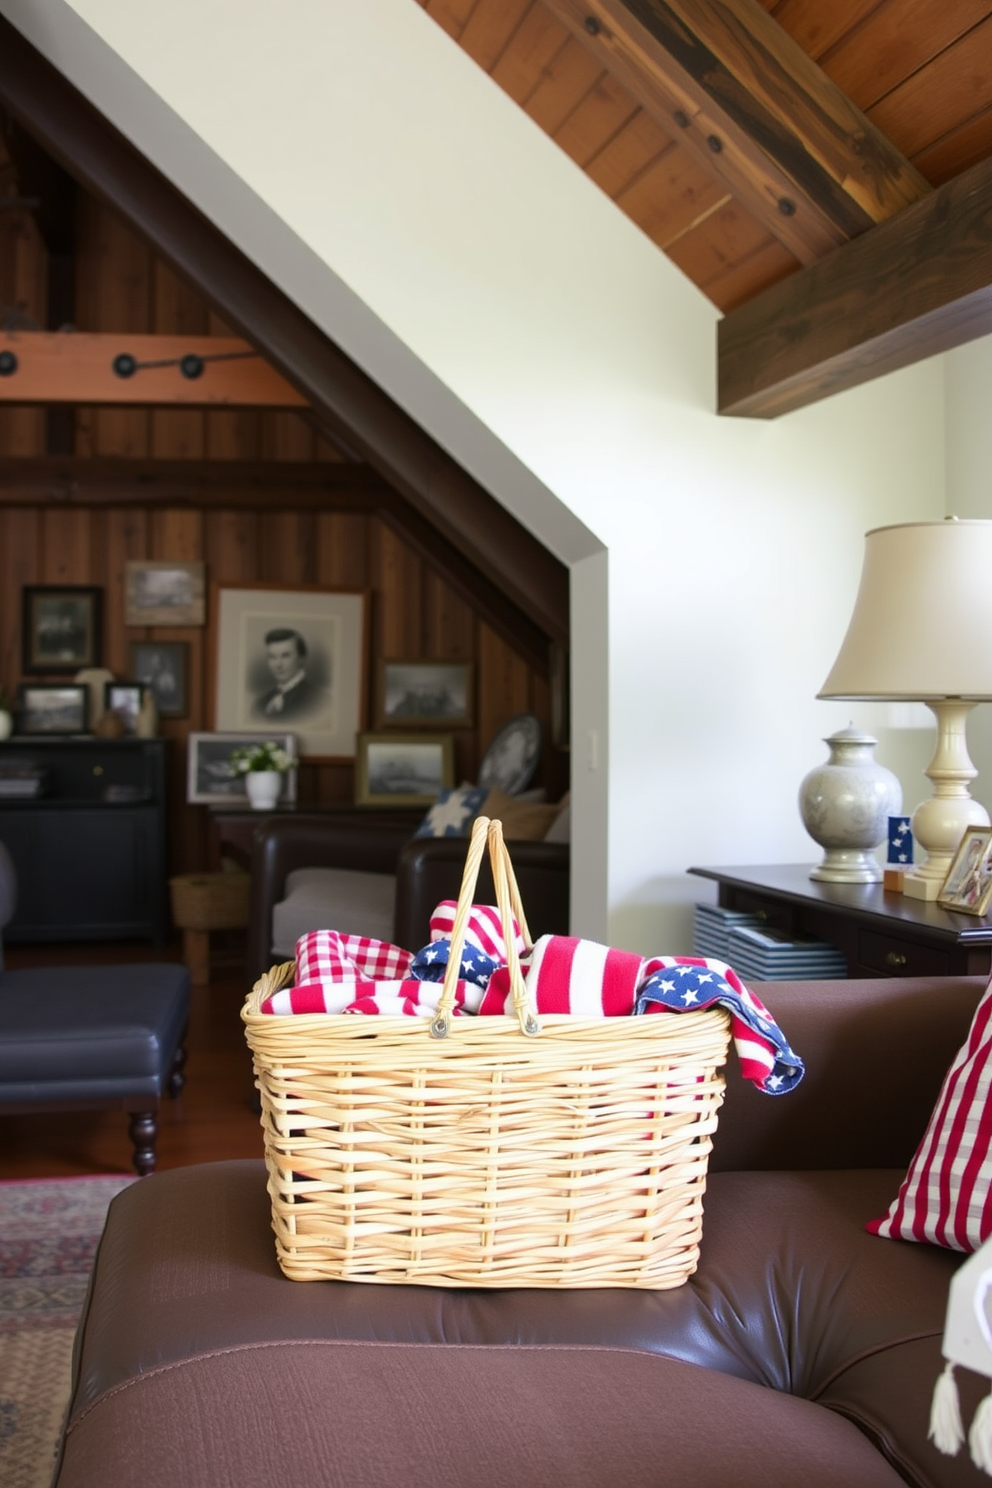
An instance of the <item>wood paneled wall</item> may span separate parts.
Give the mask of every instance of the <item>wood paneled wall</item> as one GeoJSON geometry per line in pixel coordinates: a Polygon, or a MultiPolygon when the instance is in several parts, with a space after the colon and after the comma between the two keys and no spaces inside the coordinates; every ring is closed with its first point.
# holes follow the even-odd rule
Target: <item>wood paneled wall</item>
{"type": "MultiPolygon", "coordinates": [[[[189,629],[125,629],[122,572],[127,559],[205,560],[208,582],[298,584],[367,590],[372,600],[365,728],[375,724],[374,698],[381,658],[394,657],[459,659],[475,663],[476,726],[455,733],[458,778],[473,779],[481,753],[497,728],[517,711],[535,711],[544,725],[547,742],[538,779],[555,797],[567,788],[567,756],[550,746],[550,703],[547,677],[535,670],[372,510],[357,481],[354,510],[294,509],[292,494],[275,492],[270,510],[194,506],[8,506],[0,508],[0,681],[10,690],[20,681],[22,588],[26,584],[94,583],[104,590],[104,662],[118,677],[128,677],[130,642],[143,639],[184,640],[190,645],[190,706],[188,719],[162,721],[161,732],[172,740],[170,869],[195,872],[206,862],[206,811],[185,803],[185,744],[188,733],[212,727],[212,700],[206,694],[207,657],[216,640],[213,625],[189,629]]],[[[305,415],[293,412],[83,408],[74,411],[76,457],[189,461],[191,472],[203,461],[254,460],[348,464],[352,455],[324,439],[305,415]]],[[[97,331],[229,334],[228,328],[106,207],[78,191],[74,328],[97,331]]],[[[46,252],[30,208],[0,209],[0,314],[5,321],[47,327],[46,252]]],[[[0,456],[38,457],[47,453],[44,409],[0,407],[0,456]]],[[[350,765],[303,765],[300,795],[326,803],[353,800],[354,772],[350,765]]],[[[0,137],[0,201],[17,193],[17,175],[0,137]]]]}

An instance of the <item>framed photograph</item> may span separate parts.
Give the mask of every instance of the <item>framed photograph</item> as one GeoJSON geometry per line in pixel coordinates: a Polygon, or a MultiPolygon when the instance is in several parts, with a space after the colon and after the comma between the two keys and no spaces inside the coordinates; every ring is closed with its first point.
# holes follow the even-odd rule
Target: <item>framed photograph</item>
{"type": "Polygon", "coordinates": [[[432,805],[440,790],[454,786],[454,762],[453,739],[451,735],[436,735],[385,733],[359,734],[356,764],[356,800],[358,804],[402,806],[432,805]]]}
{"type": "Polygon", "coordinates": [[[132,642],[130,646],[130,672],[133,677],[152,691],[160,718],[186,717],[188,713],[188,642],[132,642]]]}
{"type": "Polygon", "coordinates": [[[985,914],[992,899],[992,864],[989,859],[992,846],[992,827],[967,827],[937,901],[944,909],[981,916],[985,914]]]}
{"type": "Polygon", "coordinates": [[[18,731],[23,734],[46,735],[79,734],[86,732],[89,692],[85,684],[39,683],[21,683],[18,688],[17,706],[18,714],[18,731]]]}
{"type": "Polygon", "coordinates": [[[470,727],[473,722],[473,668],[471,663],[446,661],[414,661],[387,659],[380,664],[379,717],[383,727],[431,726],[435,729],[446,727],[470,727]]]}
{"type": "Polygon", "coordinates": [[[125,626],[201,626],[205,624],[205,564],[201,561],[170,561],[130,560],[125,563],[125,626]]]}
{"type": "Polygon", "coordinates": [[[122,720],[126,734],[133,735],[136,731],[136,720],[141,707],[144,690],[143,684],[139,682],[123,681],[114,680],[106,683],[104,690],[104,705],[106,711],[114,711],[122,720]]]}
{"type": "Polygon", "coordinates": [[[100,663],[102,590],[96,587],[82,586],[25,586],[23,592],[22,667],[24,675],[73,671],[100,663]]]}
{"type": "Polygon", "coordinates": [[[349,760],[355,758],[356,736],[365,723],[367,659],[367,602],[365,593],[328,591],[315,586],[297,589],[262,585],[237,588],[218,587],[211,611],[217,628],[210,693],[214,700],[214,726],[219,730],[291,729],[297,736],[300,756],[320,760],[349,760]]]}
{"type": "MultiPolygon", "coordinates": [[[[266,740],[273,741],[295,759],[297,753],[295,735],[275,732],[192,733],[188,737],[187,782],[187,801],[196,804],[248,805],[243,776],[235,773],[230,758],[234,750],[266,740]]],[[[290,803],[296,800],[296,767],[285,774],[280,801],[290,803]]]]}

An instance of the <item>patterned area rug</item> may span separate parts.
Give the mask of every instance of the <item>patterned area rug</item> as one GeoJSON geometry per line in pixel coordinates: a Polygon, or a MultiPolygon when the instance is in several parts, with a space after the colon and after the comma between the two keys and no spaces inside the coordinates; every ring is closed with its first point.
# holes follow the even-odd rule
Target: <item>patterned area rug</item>
{"type": "Polygon", "coordinates": [[[72,1342],[109,1202],[135,1179],[123,1176],[0,1182],[0,1483],[5,1488],[48,1488],[69,1391],[72,1342]]]}

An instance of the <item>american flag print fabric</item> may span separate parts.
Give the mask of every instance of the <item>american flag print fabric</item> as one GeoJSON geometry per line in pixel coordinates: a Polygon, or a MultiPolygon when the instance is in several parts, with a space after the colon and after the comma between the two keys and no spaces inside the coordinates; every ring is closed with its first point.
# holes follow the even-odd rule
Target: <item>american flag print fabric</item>
{"type": "Polygon", "coordinates": [[[731,1017],[731,1035],[740,1063],[742,1076],[766,1094],[781,1095],[791,1091],[803,1078],[804,1064],[789,1046],[775,1020],[757,997],[746,988],[732,968],[715,959],[691,957],[655,957],[645,963],[645,979],[638,993],[636,1012],[643,1014],[671,1011],[699,1010],[718,1005],[728,1009],[731,1017]]]}
{"type": "Polygon", "coordinates": [[[888,1213],[867,1223],[867,1231],[885,1237],[932,1244],[968,1253],[976,1251],[992,1234],[992,981],[977,1008],[967,1037],[952,1061],[924,1135],[888,1213]]]}
{"type": "MultiPolygon", "coordinates": [[[[546,935],[536,941],[526,978],[528,989],[538,1014],[571,1014],[581,1017],[621,1016],[632,1015],[644,960],[641,956],[580,938],[546,935]]],[[[482,1015],[512,1012],[508,971],[499,971],[491,980],[480,1009],[482,1015]]]]}
{"type": "MultiPolygon", "coordinates": [[[[508,959],[508,950],[502,928],[499,911],[496,906],[471,906],[466,925],[465,943],[487,956],[497,965],[505,965],[508,959]]],[[[443,940],[450,941],[457,908],[456,901],[446,900],[438,904],[430,920],[430,938],[432,942],[443,940]]],[[[523,956],[526,947],[518,925],[514,919],[513,926],[518,956],[523,956]]]]}

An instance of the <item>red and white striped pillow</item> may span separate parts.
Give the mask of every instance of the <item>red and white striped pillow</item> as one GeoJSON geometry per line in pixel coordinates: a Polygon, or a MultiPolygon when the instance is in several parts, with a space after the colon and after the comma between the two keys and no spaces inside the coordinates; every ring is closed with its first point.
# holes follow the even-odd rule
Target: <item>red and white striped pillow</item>
{"type": "Polygon", "coordinates": [[[951,1063],[925,1133],[897,1196],[885,1216],[868,1222],[866,1229],[880,1236],[934,1244],[965,1252],[975,1252],[992,1233],[992,980],[974,1014],[968,1036],[951,1063]]]}

